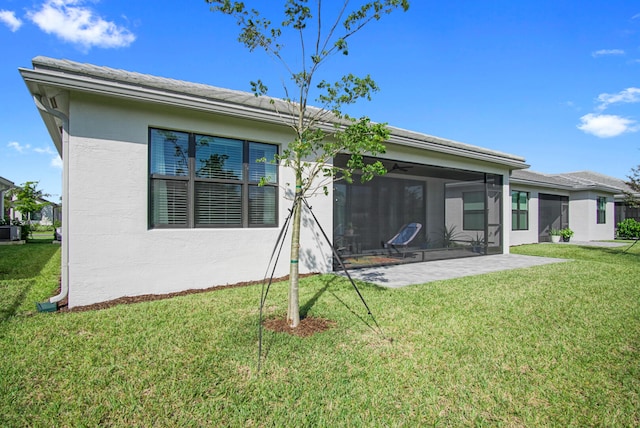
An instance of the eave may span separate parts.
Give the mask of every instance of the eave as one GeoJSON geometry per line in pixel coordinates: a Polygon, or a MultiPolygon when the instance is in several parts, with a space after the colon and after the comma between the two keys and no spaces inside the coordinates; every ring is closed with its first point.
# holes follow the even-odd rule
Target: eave
{"type": "MultiPolygon", "coordinates": [[[[34,69],[19,68],[20,72],[32,95],[37,97],[58,91],[81,92],[134,101],[181,108],[283,126],[283,106],[287,106],[281,99],[274,102],[280,107],[280,111],[275,107],[266,105],[259,107],[255,107],[256,102],[252,100],[246,103],[216,99],[210,96],[201,96],[194,93],[201,87],[206,94],[208,88],[217,89],[212,87],[117,70],[40,57],[34,60],[34,69]],[[167,90],[166,82],[177,82],[177,89],[182,85],[187,91],[167,90]],[[107,79],[103,74],[110,74],[107,79]]],[[[511,169],[523,169],[528,167],[523,158],[483,148],[397,128],[389,127],[390,135],[388,143],[408,147],[499,165],[511,169]]],[[[59,125],[53,117],[41,111],[41,115],[56,146],[60,152],[59,125]]],[[[229,94],[238,95],[237,99],[249,101],[251,94],[230,90],[229,94]]],[[[333,123],[324,124],[328,131],[332,128],[333,123]]]]}

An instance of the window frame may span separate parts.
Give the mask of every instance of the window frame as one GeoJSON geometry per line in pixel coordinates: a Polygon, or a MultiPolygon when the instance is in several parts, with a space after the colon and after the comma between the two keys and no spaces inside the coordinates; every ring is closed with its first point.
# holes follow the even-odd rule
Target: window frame
{"type": "Polygon", "coordinates": [[[530,193],[528,192],[516,190],[511,190],[512,206],[512,231],[516,231],[529,230],[529,215],[530,193]],[[523,209],[520,204],[522,194],[526,195],[526,209],[523,209]],[[515,210],[513,207],[513,200],[514,194],[517,194],[517,206],[515,210]],[[520,219],[523,214],[525,215],[525,223],[524,227],[520,223],[520,219]],[[517,219],[514,225],[513,218],[517,219]]]}
{"type": "Polygon", "coordinates": [[[607,198],[603,196],[598,196],[596,200],[596,223],[599,224],[606,224],[606,212],[607,198]]]}
{"type": "MultiPolygon", "coordinates": [[[[476,191],[462,192],[463,218],[463,230],[476,231],[484,231],[486,224],[486,209],[487,205],[486,196],[486,191],[482,190],[476,191]],[[467,203],[466,198],[472,195],[476,196],[481,195],[482,199],[482,203],[483,207],[480,209],[467,209],[466,206],[467,203]],[[469,220],[468,216],[472,216],[475,218],[476,216],[481,217],[480,226],[479,228],[474,227],[470,227],[469,220]]],[[[473,201],[473,203],[477,203],[477,201],[473,201]]]]}
{"type": "Polygon", "coordinates": [[[239,228],[277,228],[279,224],[279,169],[276,164],[273,168],[274,177],[261,185],[259,181],[251,179],[250,149],[252,144],[270,147],[274,149],[275,155],[279,154],[280,147],[276,144],[241,139],[210,135],[201,133],[150,126],[148,130],[148,208],[148,229],[191,229],[195,228],[212,229],[239,228]],[[225,186],[230,185],[240,186],[240,223],[196,223],[197,207],[196,203],[198,183],[213,183],[225,186]],[[242,177],[238,179],[228,178],[215,178],[198,176],[196,167],[197,155],[197,142],[200,137],[224,140],[241,144],[241,171],[242,177]],[[152,172],[153,160],[152,137],[157,131],[186,134],[188,142],[188,165],[186,175],[168,175],[152,172]],[[154,183],[162,181],[187,182],[185,211],[187,220],[183,223],[154,223],[154,183]],[[273,212],[269,217],[273,217],[273,223],[251,221],[252,211],[250,196],[253,187],[264,189],[264,193],[273,192],[273,212]]]}

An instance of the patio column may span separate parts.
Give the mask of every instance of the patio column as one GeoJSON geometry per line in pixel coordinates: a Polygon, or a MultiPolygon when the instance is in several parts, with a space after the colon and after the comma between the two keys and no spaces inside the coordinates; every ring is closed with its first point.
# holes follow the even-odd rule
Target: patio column
{"type": "Polygon", "coordinates": [[[510,184],[510,174],[503,174],[503,183],[502,214],[503,212],[502,219],[503,230],[502,237],[502,254],[509,254],[510,250],[510,237],[512,230],[512,208],[510,184]]]}

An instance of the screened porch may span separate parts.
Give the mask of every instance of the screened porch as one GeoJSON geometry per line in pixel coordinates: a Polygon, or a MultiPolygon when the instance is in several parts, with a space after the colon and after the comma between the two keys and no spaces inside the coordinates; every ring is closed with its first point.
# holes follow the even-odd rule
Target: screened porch
{"type": "MultiPolygon", "coordinates": [[[[333,206],[334,228],[334,247],[347,267],[352,268],[477,256],[502,253],[502,176],[472,171],[388,160],[383,160],[388,173],[363,184],[358,177],[354,177],[353,183],[338,182],[334,184],[334,202],[333,206]],[[419,222],[421,230],[405,245],[392,245],[388,243],[405,225],[419,222]]],[[[347,157],[336,158],[337,165],[344,164],[347,157]]],[[[340,268],[336,260],[335,267],[340,268]]]]}

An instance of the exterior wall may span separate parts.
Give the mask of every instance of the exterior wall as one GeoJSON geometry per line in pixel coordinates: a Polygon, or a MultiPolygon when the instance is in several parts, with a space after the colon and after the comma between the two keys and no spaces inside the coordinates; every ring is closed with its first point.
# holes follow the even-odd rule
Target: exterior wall
{"type": "Polygon", "coordinates": [[[607,240],[614,239],[616,235],[615,210],[615,204],[613,195],[606,195],[607,199],[606,206],[606,224],[595,225],[595,234],[593,235],[597,237],[592,239],[603,240],[607,240]]]}
{"type": "Polygon", "coordinates": [[[463,195],[466,192],[484,191],[484,188],[480,189],[478,188],[478,184],[466,183],[456,183],[456,185],[447,189],[445,203],[446,219],[445,226],[449,229],[454,228],[455,233],[457,240],[470,241],[475,237],[478,231],[466,230],[464,228],[463,214],[464,212],[463,195]]]}
{"type": "Polygon", "coordinates": [[[569,194],[569,226],[575,233],[571,239],[577,241],[584,241],[614,239],[614,213],[613,196],[589,191],[575,192],[559,191],[518,184],[511,184],[511,190],[529,192],[529,230],[511,230],[511,206],[508,210],[510,237],[511,245],[517,245],[539,243],[539,193],[567,196],[569,194]],[[607,196],[606,224],[597,224],[597,196],[607,196]]]}
{"type": "MultiPolygon", "coordinates": [[[[70,96],[69,139],[64,165],[67,176],[64,190],[69,237],[63,241],[63,251],[68,252],[63,268],[69,283],[69,307],[81,306],[125,296],[167,293],[263,279],[280,228],[214,229],[148,229],[148,133],[150,127],[178,130],[253,141],[280,144],[283,149],[291,137],[287,127],[139,102],[124,102],[111,98],[74,93],[70,96]]],[[[388,144],[386,159],[502,175],[508,178],[509,169],[485,162],[468,160],[459,156],[434,153],[417,148],[388,144]]],[[[300,272],[331,272],[331,248],[310,216],[305,214],[302,224],[300,272]]],[[[330,238],[333,225],[332,188],[328,196],[320,195],[309,201],[317,217],[330,238]]],[[[280,168],[279,226],[283,225],[291,205],[292,189],[282,190],[295,179],[288,169],[280,168]]],[[[280,276],[288,274],[290,244],[288,235],[274,274],[280,276]]],[[[427,201],[444,201],[444,181],[429,182],[427,201]]],[[[445,209],[429,203],[427,216],[444,217],[445,209]]],[[[504,252],[508,252],[508,236],[502,234],[504,252]]]]}
{"type": "Polygon", "coordinates": [[[427,208],[426,212],[427,220],[425,233],[429,241],[435,243],[441,239],[442,233],[441,227],[435,225],[445,225],[445,205],[441,202],[445,200],[445,179],[428,179],[426,192],[427,208]]]}
{"type": "Polygon", "coordinates": [[[570,208],[569,212],[570,220],[570,228],[576,233],[572,239],[578,241],[603,240],[615,239],[615,217],[613,196],[595,192],[585,191],[573,193],[570,198],[570,208]],[[607,197],[605,223],[601,224],[597,224],[597,197],[607,197]]]}
{"type": "MultiPolygon", "coordinates": [[[[65,164],[68,174],[68,242],[63,242],[69,252],[69,307],[80,306],[124,296],[166,293],[262,279],[279,233],[280,228],[212,229],[148,229],[148,127],[159,127],[285,145],[289,138],[284,128],[194,112],[74,94],[71,101],[69,151],[65,164]]],[[[331,270],[331,249],[307,215],[303,219],[302,248],[300,262],[300,272],[327,272],[331,270]]],[[[332,231],[332,195],[310,199],[310,204],[325,230],[332,231]]],[[[275,272],[276,277],[288,274],[289,235],[287,236],[280,261],[275,272]]],[[[283,225],[292,202],[285,199],[281,188],[279,206],[279,226],[283,225]]],[[[288,171],[281,168],[279,180],[281,186],[295,181],[288,171]]]]}
{"type": "Polygon", "coordinates": [[[5,193],[12,187],[13,187],[13,183],[7,180],[2,177],[0,177],[0,221],[4,220],[5,216],[5,210],[6,208],[4,204],[5,193]]]}
{"type": "Polygon", "coordinates": [[[590,192],[575,192],[570,196],[569,221],[570,227],[575,233],[571,239],[578,241],[586,241],[590,240],[590,233],[591,225],[596,225],[596,205],[590,192]]]}
{"type": "Polygon", "coordinates": [[[515,184],[511,184],[510,188],[507,193],[508,195],[508,206],[505,211],[505,217],[509,219],[504,223],[508,223],[507,230],[510,237],[510,245],[521,245],[525,244],[538,243],[539,239],[539,215],[538,190],[531,187],[515,184]],[[512,218],[511,191],[521,191],[529,193],[529,205],[528,230],[512,230],[512,218]]]}
{"type": "Polygon", "coordinates": [[[0,220],[4,220],[5,214],[5,208],[4,204],[5,190],[0,189],[0,220]]]}

